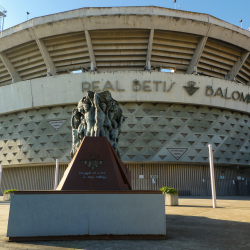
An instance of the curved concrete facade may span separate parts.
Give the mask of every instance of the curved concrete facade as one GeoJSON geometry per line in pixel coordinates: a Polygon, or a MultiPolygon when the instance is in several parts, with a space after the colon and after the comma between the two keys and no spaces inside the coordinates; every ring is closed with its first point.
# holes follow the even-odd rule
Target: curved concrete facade
{"type": "Polygon", "coordinates": [[[1,101],[0,132],[1,139],[0,143],[1,151],[0,162],[5,165],[53,163],[57,157],[62,162],[70,162],[69,154],[71,147],[71,131],[70,122],[71,112],[77,103],[88,90],[100,91],[109,90],[114,98],[119,101],[121,107],[127,119],[122,127],[122,134],[119,144],[122,154],[122,160],[128,162],[133,161],[162,162],[183,162],[208,163],[208,157],[207,145],[212,143],[214,150],[215,162],[227,164],[238,164],[247,165],[249,161],[249,152],[250,143],[248,139],[250,131],[249,105],[250,99],[248,95],[249,87],[241,84],[209,77],[180,74],[149,72],[109,72],[97,73],[93,72],[58,76],[32,80],[13,84],[1,88],[0,97],[1,101]],[[188,86],[191,82],[196,90],[191,96],[188,90],[188,86]],[[182,149],[178,154],[178,149],[182,149]]]}
{"type": "Polygon", "coordinates": [[[218,190],[221,195],[250,194],[249,184],[250,176],[249,162],[250,146],[250,33],[244,30],[209,15],[154,7],[117,7],[113,8],[86,8],[35,18],[4,31],[4,36],[0,40],[0,163],[4,166],[3,181],[0,187],[0,193],[9,188],[26,189],[51,189],[53,185],[53,170],[56,158],[60,160],[60,177],[70,160],[71,143],[72,139],[70,121],[72,110],[88,90],[97,91],[109,90],[118,102],[126,117],[118,144],[122,157],[131,171],[134,189],[158,189],[162,186],[167,185],[178,188],[181,195],[210,195],[210,189],[206,182],[209,177],[208,166],[208,143],[213,145],[216,179],[221,182],[218,190]],[[145,181],[138,176],[145,176],[145,181]],[[240,184],[235,185],[236,181],[244,183],[240,184]],[[153,175],[156,180],[152,182],[153,175]],[[168,70],[173,73],[163,72],[168,70]]]}
{"type": "Polygon", "coordinates": [[[0,93],[0,113],[7,113],[27,109],[37,108],[47,106],[62,105],[77,103],[88,90],[97,91],[95,92],[107,90],[111,91],[114,98],[121,102],[139,102],[143,101],[150,102],[162,102],[186,104],[193,104],[216,107],[249,113],[250,107],[248,103],[250,87],[231,81],[222,80],[217,78],[183,74],[175,74],[159,72],[128,72],[92,72],[88,73],[63,75],[36,79],[17,83],[2,87],[0,93]],[[191,96],[183,86],[188,86],[189,82],[195,82],[194,88],[200,88],[191,96]]]}

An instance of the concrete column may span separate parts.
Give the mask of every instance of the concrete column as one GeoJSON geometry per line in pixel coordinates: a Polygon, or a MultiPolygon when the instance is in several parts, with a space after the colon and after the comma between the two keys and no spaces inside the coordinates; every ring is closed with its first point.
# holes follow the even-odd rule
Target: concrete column
{"type": "Polygon", "coordinates": [[[30,28],[29,29],[29,30],[37,44],[41,54],[44,60],[45,64],[47,68],[47,74],[48,76],[52,76],[57,74],[57,71],[55,67],[54,63],[49,54],[43,41],[42,40],[37,38],[36,34],[34,29],[30,28]]]}
{"type": "Polygon", "coordinates": [[[197,67],[203,51],[208,38],[209,37],[205,36],[201,38],[197,46],[193,56],[191,60],[188,68],[186,72],[188,74],[196,73],[197,75],[197,67]]]}
{"type": "Polygon", "coordinates": [[[85,30],[85,35],[88,48],[90,58],[91,62],[91,71],[95,71],[96,69],[96,62],[94,53],[92,45],[91,38],[89,34],[88,30],[85,30]]]}
{"type": "Polygon", "coordinates": [[[239,57],[237,61],[230,71],[228,72],[226,77],[227,79],[232,81],[237,75],[243,65],[249,56],[250,52],[248,51],[244,51],[241,56],[242,57],[239,57]]]}
{"type": "Polygon", "coordinates": [[[146,70],[149,70],[150,72],[151,68],[151,57],[152,51],[153,41],[154,33],[154,29],[151,29],[150,32],[149,40],[148,45],[147,55],[146,62],[146,70]]]}
{"type": "Polygon", "coordinates": [[[48,76],[52,75],[56,75],[57,73],[57,71],[55,67],[54,63],[51,58],[47,50],[45,44],[44,46],[44,42],[40,39],[36,39],[37,44],[44,60],[46,65],[47,69],[48,76]]]}
{"type": "Polygon", "coordinates": [[[0,57],[2,61],[7,69],[12,78],[12,83],[18,82],[21,81],[21,78],[16,70],[13,66],[9,59],[7,57],[5,53],[4,52],[0,52],[0,57]]]}

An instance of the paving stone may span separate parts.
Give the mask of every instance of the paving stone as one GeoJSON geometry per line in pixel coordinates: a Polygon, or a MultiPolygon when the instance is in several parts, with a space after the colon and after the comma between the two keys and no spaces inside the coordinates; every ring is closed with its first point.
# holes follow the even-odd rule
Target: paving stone
{"type": "Polygon", "coordinates": [[[217,203],[218,208],[212,209],[212,202],[211,198],[203,197],[181,197],[179,200],[179,206],[165,206],[167,227],[166,228],[167,234],[166,240],[106,240],[84,241],[53,241],[23,242],[19,243],[15,242],[9,242],[6,236],[9,208],[9,202],[3,202],[1,195],[0,197],[0,250],[4,250],[9,249],[13,250],[17,249],[60,250],[64,249],[71,250],[75,249],[90,250],[142,250],[146,249],[155,250],[174,250],[172,249],[189,250],[209,250],[213,249],[224,250],[237,249],[246,250],[250,250],[250,197],[218,197],[217,203]]]}

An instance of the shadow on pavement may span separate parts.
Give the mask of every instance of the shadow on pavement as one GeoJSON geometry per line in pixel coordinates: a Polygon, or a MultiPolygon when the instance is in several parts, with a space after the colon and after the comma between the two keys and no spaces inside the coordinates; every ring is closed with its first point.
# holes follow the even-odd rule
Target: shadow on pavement
{"type": "MultiPolygon", "coordinates": [[[[250,236],[249,238],[250,223],[232,221],[211,219],[206,217],[194,216],[168,215],[166,215],[166,221],[167,239],[180,242],[186,242],[186,249],[199,249],[200,246],[203,249],[250,249],[250,236]]],[[[183,248],[185,245],[183,243],[183,248]]]]}
{"type": "Polygon", "coordinates": [[[10,201],[0,201],[0,205],[3,205],[10,204],[10,201]]]}

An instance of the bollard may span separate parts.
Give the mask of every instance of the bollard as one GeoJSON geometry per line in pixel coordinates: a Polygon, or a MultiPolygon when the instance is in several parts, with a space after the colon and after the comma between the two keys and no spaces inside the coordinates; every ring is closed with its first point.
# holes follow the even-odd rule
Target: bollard
{"type": "Polygon", "coordinates": [[[59,162],[57,158],[56,160],[56,163],[55,176],[54,189],[55,191],[58,185],[58,174],[59,162]]]}
{"type": "Polygon", "coordinates": [[[0,164],[0,189],[1,187],[1,183],[2,171],[2,167],[3,169],[2,164],[0,164]]]}
{"type": "Polygon", "coordinates": [[[210,168],[211,185],[212,195],[213,204],[213,208],[216,208],[217,207],[216,202],[216,192],[215,185],[214,170],[213,155],[212,146],[210,143],[208,146],[209,150],[209,154],[210,168]]]}

